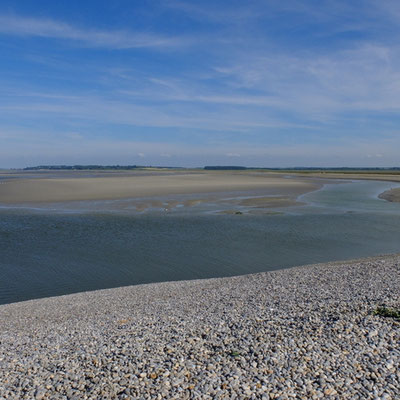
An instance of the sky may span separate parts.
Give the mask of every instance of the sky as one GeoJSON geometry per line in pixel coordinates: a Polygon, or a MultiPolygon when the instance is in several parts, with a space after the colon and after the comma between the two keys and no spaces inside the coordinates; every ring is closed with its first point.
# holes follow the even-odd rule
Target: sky
{"type": "Polygon", "coordinates": [[[260,167],[331,166],[368,167],[400,166],[400,2],[396,0],[246,0],[150,0],[93,0],[60,2],[49,0],[2,0],[0,4],[0,168],[17,168],[37,165],[88,164],[153,165],[199,167],[206,165],[238,165],[260,167]]]}

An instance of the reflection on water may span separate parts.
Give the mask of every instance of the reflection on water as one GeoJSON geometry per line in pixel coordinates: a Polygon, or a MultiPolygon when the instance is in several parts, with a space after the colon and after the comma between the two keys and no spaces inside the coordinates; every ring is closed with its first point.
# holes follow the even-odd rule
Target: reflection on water
{"type": "Polygon", "coordinates": [[[302,196],[302,201],[311,202],[308,206],[290,208],[290,212],[283,215],[216,215],[188,212],[166,214],[152,213],[141,215],[131,215],[115,213],[40,213],[21,210],[1,210],[0,215],[0,303],[4,303],[94,289],[160,281],[229,276],[289,267],[296,265],[389,253],[400,252],[400,205],[377,199],[376,195],[396,184],[366,181],[327,186],[322,190],[302,196]]]}

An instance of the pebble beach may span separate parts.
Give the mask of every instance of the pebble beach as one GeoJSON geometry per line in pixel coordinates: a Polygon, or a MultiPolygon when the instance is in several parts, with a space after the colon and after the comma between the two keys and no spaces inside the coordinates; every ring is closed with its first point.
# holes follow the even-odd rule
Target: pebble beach
{"type": "Polygon", "coordinates": [[[95,291],[29,301],[0,306],[0,399],[356,399],[400,399],[400,320],[375,314],[378,307],[396,310],[400,309],[400,254],[353,261],[328,263],[229,278],[161,283],[95,291]]]}

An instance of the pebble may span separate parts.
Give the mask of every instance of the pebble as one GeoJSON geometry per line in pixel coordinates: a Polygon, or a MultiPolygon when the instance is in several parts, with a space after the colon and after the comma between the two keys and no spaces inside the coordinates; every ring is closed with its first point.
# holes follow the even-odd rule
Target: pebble
{"type": "Polygon", "coordinates": [[[373,314],[380,305],[400,309],[400,255],[394,255],[347,262],[328,263],[237,277],[142,285],[82,293],[0,306],[0,399],[255,399],[400,399],[400,350],[400,321],[373,314]]]}

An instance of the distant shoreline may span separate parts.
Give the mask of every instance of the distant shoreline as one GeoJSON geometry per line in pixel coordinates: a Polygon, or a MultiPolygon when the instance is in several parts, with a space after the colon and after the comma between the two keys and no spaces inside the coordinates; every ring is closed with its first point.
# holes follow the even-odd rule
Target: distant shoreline
{"type": "Polygon", "coordinates": [[[234,165],[217,165],[191,168],[189,167],[165,166],[139,165],[122,165],[80,164],[75,165],[43,165],[26,167],[19,169],[24,171],[35,170],[122,170],[145,169],[154,169],[197,170],[217,170],[221,171],[238,170],[244,170],[253,171],[255,170],[269,172],[269,171],[286,172],[290,172],[294,171],[301,172],[326,172],[349,173],[391,173],[400,174],[400,167],[253,167],[234,165]]]}

